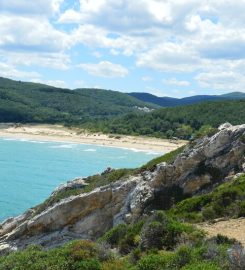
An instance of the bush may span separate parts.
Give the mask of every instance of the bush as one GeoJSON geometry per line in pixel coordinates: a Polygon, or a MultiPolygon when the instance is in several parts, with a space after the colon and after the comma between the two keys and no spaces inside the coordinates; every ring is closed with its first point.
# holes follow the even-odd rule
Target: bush
{"type": "Polygon", "coordinates": [[[123,224],[120,224],[118,225],[107,232],[99,239],[99,242],[103,242],[104,241],[111,245],[112,246],[118,245],[120,240],[124,237],[127,231],[127,225],[123,224]]]}
{"type": "Polygon", "coordinates": [[[163,254],[151,254],[144,257],[138,262],[137,266],[137,270],[164,270],[168,269],[170,270],[173,263],[173,254],[171,253],[170,253],[163,254]]]}
{"type": "Polygon", "coordinates": [[[216,264],[212,262],[196,262],[191,264],[190,264],[181,269],[182,270],[220,270],[223,268],[221,268],[216,264]]]}
{"type": "Polygon", "coordinates": [[[214,241],[216,244],[221,245],[232,245],[236,243],[237,241],[237,240],[229,238],[226,236],[220,234],[216,234],[218,235],[213,237],[212,236],[211,241],[214,241]]]}
{"type": "Polygon", "coordinates": [[[101,270],[131,270],[136,269],[132,267],[127,260],[119,259],[114,259],[116,260],[107,261],[109,262],[104,262],[101,267],[101,270]]]}
{"type": "Polygon", "coordinates": [[[173,261],[175,266],[179,269],[180,269],[191,261],[192,258],[191,249],[189,246],[184,245],[179,247],[176,253],[173,261]]]}
{"type": "Polygon", "coordinates": [[[77,240],[79,241],[71,242],[73,243],[67,245],[70,255],[75,261],[80,260],[87,260],[92,258],[97,257],[98,248],[96,244],[91,241],[87,240],[77,240]]]}
{"type": "Polygon", "coordinates": [[[240,207],[238,215],[240,217],[245,217],[245,201],[243,201],[240,203],[240,207]]]}
{"type": "Polygon", "coordinates": [[[180,241],[182,233],[183,234],[191,235],[195,231],[192,226],[179,222],[172,218],[167,216],[163,211],[157,211],[148,219],[143,228],[141,234],[141,241],[140,246],[142,250],[150,249],[154,248],[159,249],[163,248],[169,250],[173,249],[180,241]]]}
{"type": "Polygon", "coordinates": [[[140,240],[140,236],[139,235],[141,230],[144,223],[144,221],[143,220],[131,225],[121,224],[113,228],[103,235],[99,240],[100,244],[104,242],[109,244],[113,247],[115,247],[119,248],[120,253],[124,254],[128,254],[129,253],[135,248],[138,246],[140,240]]]}
{"type": "Polygon", "coordinates": [[[172,215],[190,222],[199,222],[203,221],[217,218],[222,217],[234,217],[245,216],[245,204],[244,200],[245,196],[245,174],[241,175],[241,176],[221,185],[214,189],[211,193],[193,197],[186,199],[176,204],[168,213],[172,215]]]}
{"type": "Polygon", "coordinates": [[[101,270],[101,266],[99,261],[96,259],[90,259],[92,260],[87,260],[75,262],[73,265],[74,269],[81,270],[101,270]]]}

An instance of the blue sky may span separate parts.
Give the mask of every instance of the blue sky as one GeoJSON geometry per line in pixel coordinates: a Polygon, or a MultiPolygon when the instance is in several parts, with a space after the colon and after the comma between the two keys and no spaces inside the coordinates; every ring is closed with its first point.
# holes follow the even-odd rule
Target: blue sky
{"type": "Polygon", "coordinates": [[[235,91],[245,91],[245,12],[245,0],[230,1],[226,0],[80,0],[0,0],[0,76],[26,81],[39,82],[66,88],[92,87],[116,90],[124,92],[148,92],[161,96],[181,97],[200,94],[220,94],[235,91]]]}

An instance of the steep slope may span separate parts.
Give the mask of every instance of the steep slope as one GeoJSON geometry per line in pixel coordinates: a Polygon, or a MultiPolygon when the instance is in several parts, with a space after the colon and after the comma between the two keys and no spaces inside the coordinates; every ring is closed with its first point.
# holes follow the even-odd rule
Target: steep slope
{"type": "Polygon", "coordinates": [[[234,99],[245,99],[245,93],[241,92],[235,92],[222,95],[199,95],[182,98],[161,97],[156,96],[148,93],[132,92],[133,93],[128,93],[128,95],[132,96],[142,101],[146,102],[150,102],[158,105],[164,107],[171,107],[183,105],[187,105],[194,104],[206,101],[213,101],[229,99],[233,100],[234,99]]]}
{"type": "Polygon", "coordinates": [[[77,124],[94,119],[98,119],[122,115],[131,112],[135,112],[144,107],[151,109],[157,108],[157,106],[153,104],[148,104],[122,93],[114,91],[98,89],[81,89],[73,90],[57,88],[41,84],[23,82],[19,82],[3,78],[0,78],[0,122],[27,122],[50,123],[73,123],[77,124]]]}
{"type": "Polygon", "coordinates": [[[109,229],[121,223],[132,223],[153,210],[170,208],[173,204],[189,196],[206,192],[226,180],[230,179],[231,175],[244,171],[245,163],[244,157],[245,153],[245,145],[244,141],[245,131],[245,125],[237,126],[226,124],[220,127],[217,133],[210,137],[204,137],[185,149],[174,161],[169,163],[165,162],[138,170],[119,174],[115,172],[109,184],[96,188],[92,191],[88,188],[91,178],[79,180],[60,187],[51,196],[48,203],[30,210],[20,217],[9,219],[0,225],[0,249],[3,253],[8,250],[21,249],[30,244],[39,244],[46,247],[53,247],[74,239],[95,239],[101,236],[109,229]]]}

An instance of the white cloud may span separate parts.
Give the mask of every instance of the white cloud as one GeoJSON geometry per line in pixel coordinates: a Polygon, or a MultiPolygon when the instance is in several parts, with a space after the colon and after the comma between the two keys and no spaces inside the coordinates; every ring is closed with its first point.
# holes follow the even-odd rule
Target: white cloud
{"type": "Polygon", "coordinates": [[[140,79],[142,79],[142,81],[147,82],[151,81],[154,79],[152,77],[148,76],[144,76],[140,79]]]}
{"type": "Polygon", "coordinates": [[[72,9],[70,9],[66,10],[63,14],[61,14],[57,22],[62,24],[67,23],[78,23],[82,21],[82,20],[80,12],[76,11],[72,9]]]}
{"type": "Polygon", "coordinates": [[[182,80],[178,80],[175,78],[169,78],[171,79],[167,79],[163,80],[163,83],[170,85],[176,86],[185,87],[190,85],[190,82],[188,81],[182,80]]]}
{"type": "Polygon", "coordinates": [[[245,79],[244,75],[240,74],[239,73],[227,70],[228,71],[221,71],[201,73],[194,78],[197,80],[201,87],[207,88],[211,88],[219,90],[222,90],[226,92],[235,91],[245,91],[244,84],[245,86],[245,79]]]}
{"type": "Polygon", "coordinates": [[[93,56],[97,58],[101,58],[102,56],[102,54],[100,52],[96,51],[95,50],[92,54],[93,56]]]}
{"type": "Polygon", "coordinates": [[[190,72],[196,70],[200,65],[200,60],[196,52],[186,45],[184,44],[166,43],[162,43],[164,44],[160,44],[147,52],[140,53],[137,58],[137,65],[141,67],[149,67],[156,70],[167,72],[190,72]]]}
{"type": "Polygon", "coordinates": [[[97,64],[87,63],[78,65],[78,66],[90,74],[94,76],[110,78],[122,77],[126,77],[124,76],[128,75],[128,70],[124,67],[118,64],[115,64],[108,61],[102,61],[97,64]]]}
{"type": "Polygon", "coordinates": [[[1,12],[12,13],[32,16],[35,15],[40,15],[42,16],[47,15],[51,15],[56,13],[59,12],[60,6],[60,4],[64,1],[62,0],[37,0],[33,1],[27,0],[0,0],[0,8],[1,12]]]}
{"type": "Polygon", "coordinates": [[[67,69],[69,62],[69,56],[62,51],[70,47],[70,42],[69,35],[55,29],[53,25],[45,18],[23,17],[15,15],[6,15],[0,14],[0,56],[2,60],[13,65],[23,65],[28,66],[35,65],[54,68],[57,69],[67,69]]]}
{"type": "MultiPolygon", "coordinates": [[[[179,81],[174,78],[176,72],[185,74],[195,72],[197,81],[203,86],[219,89],[242,90],[245,62],[245,16],[241,11],[245,9],[245,0],[234,1],[220,0],[205,0],[201,1],[193,0],[139,0],[135,1],[127,0],[80,0],[76,2],[60,0],[0,0],[0,60],[7,65],[13,67],[18,75],[20,65],[29,66],[35,65],[59,69],[66,69],[71,65],[69,55],[73,47],[82,44],[89,49],[90,55],[97,58],[101,56],[99,52],[103,47],[103,57],[108,53],[117,57],[131,57],[138,68],[149,68],[158,72],[167,73],[168,80],[163,83],[179,86],[189,86],[187,80],[179,81]],[[239,79],[242,83],[233,82],[239,79]],[[222,79],[227,83],[222,84],[222,79]]],[[[111,77],[124,77],[129,73],[125,67],[105,61],[97,64],[83,64],[79,66],[94,76],[111,77]]],[[[149,80],[141,78],[144,82],[149,80]]]]}
{"type": "Polygon", "coordinates": [[[39,73],[35,72],[31,72],[18,70],[15,66],[9,65],[5,63],[0,62],[0,75],[1,77],[5,77],[17,79],[22,78],[28,78],[32,77],[36,78],[36,79],[41,77],[41,75],[39,73]]]}
{"type": "Polygon", "coordinates": [[[62,50],[69,46],[69,40],[68,35],[57,30],[45,19],[41,18],[37,20],[33,18],[27,18],[23,17],[15,16],[0,15],[0,47],[10,51],[28,51],[51,52],[55,52],[59,50],[62,50]]]}
{"type": "Polygon", "coordinates": [[[29,67],[33,65],[51,68],[59,70],[65,70],[69,68],[70,63],[70,59],[68,55],[61,53],[52,53],[24,52],[7,52],[3,50],[0,50],[0,58],[6,62],[12,65],[18,65],[27,66],[29,67]]]}

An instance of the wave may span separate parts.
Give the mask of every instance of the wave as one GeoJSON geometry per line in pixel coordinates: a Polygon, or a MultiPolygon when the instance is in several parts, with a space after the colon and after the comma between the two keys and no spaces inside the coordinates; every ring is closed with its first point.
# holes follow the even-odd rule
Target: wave
{"type": "Polygon", "coordinates": [[[65,148],[69,149],[73,148],[77,146],[76,144],[64,144],[62,145],[54,145],[49,147],[52,148],[65,148]]]}
{"type": "Polygon", "coordinates": [[[146,155],[162,155],[163,153],[156,152],[152,151],[148,152],[147,151],[146,155]]]}
{"type": "Polygon", "coordinates": [[[84,152],[96,152],[98,150],[94,149],[90,148],[91,149],[85,149],[84,152]]]}

